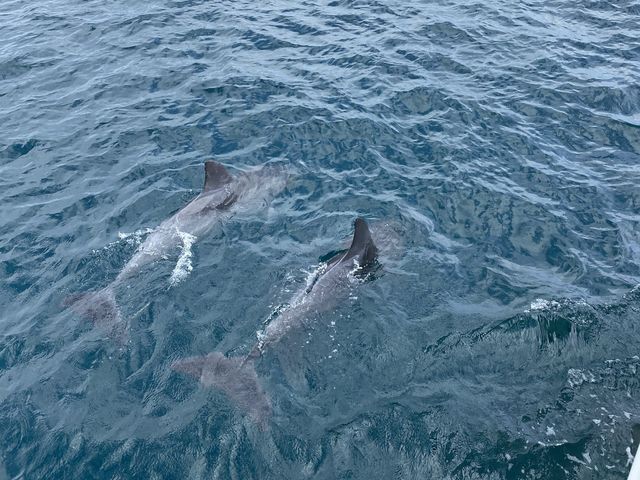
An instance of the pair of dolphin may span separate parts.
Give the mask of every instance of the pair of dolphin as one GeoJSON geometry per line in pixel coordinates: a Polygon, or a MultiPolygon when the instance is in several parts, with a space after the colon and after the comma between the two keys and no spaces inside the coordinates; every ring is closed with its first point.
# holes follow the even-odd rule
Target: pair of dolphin
{"type": "MultiPolygon", "coordinates": [[[[292,330],[303,326],[310,317],[333,308],[348,295],[352,287],[376,262],[378,250],[374,244],[366,220],[357,217],[354,224],[355,232],[349,249],[336,255],[324,263],[317,272],[311,283],[296,294],[292,303],[266,326],[248,355],[241,357],[227,357],[220,352],[174,361],[172,369],[194,376],[204,385],[221,389],[257,422],[263,425],[270,415],[271,409],[270,402],[259,381],[254,364],[268,347],[277,343],[292,330]]],[[[93,318],[95,322],[116,325],[123,322],[115,298],[115,287],[138,271],[143,266],[163,256],[182,239],[181,234],[187,233],[194,236],[202,235],[222,219],[223,213],[250,203],[258,191],[267,188],[272,194],[285,183],[274,179],[278,176],[245,174],[234,177],[219,163],[208,160],[205,164],[205,181],[202,193],[182,209],[161,224],[143,243],[111,284],[100,291],[79,296],[72,300],[75,310],[93,318]]]]}

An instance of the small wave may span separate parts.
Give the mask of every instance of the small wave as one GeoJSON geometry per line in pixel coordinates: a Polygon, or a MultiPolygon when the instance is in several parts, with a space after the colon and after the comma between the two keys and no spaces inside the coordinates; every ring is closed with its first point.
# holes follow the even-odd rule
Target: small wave
{"type": "Polygon", "coordinates": [[[190,274],[193,269],[192,262],[192,246],[198,237],[186,232],[177,231],[177,234],[183,242],[182,251],[171,275],[170,282],[171,286],[175,286],[182,282],[190,274]]]}

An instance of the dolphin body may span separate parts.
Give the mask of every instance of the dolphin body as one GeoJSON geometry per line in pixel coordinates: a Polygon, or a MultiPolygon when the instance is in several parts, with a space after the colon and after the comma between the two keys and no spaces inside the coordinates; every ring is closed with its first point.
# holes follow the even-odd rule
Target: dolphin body
{"type": "Polygon", "coordinates": [[[256,172],[249,172],[233,177],[222,164],[212,161],[206,161],[204,187],[200,194],[175,214],[161,223],[145,240],[111,283],[100,291],[71,295],[65,302],[65,306],[70,306],[77,312],[93,320],[95,324],[105,325],[114,329],[114,333],[119,337],[123,335],[122,329],[127,327],[123,324],[115,293],[116,287],[137,273],[144,266],[166,256],[175,247],[182,244],[186,248],[199,236],[205,233],[222,220],[225,214],[236,208],[281,190],[284,186],[284,176],[274,174],[266,169],[256,172]]]}
{"type": "Polygon", "coordinates": [[[269,400],[258,380],[255,368],[255,363],[269,347],[278,343],[292,330],[304,326],[314,315],[333,309],[340,301],[345,299],[354,286],[376,263],[378,249],[374,244],[366,221],[358,217],[355,221],[355,232],[350,248],[346,251],[335,256],[321,266],[311,283],[295,295],[291,305],[270,322],[263,331],[258,334],[258,340],[248,355],[243,357],[225,357],[221,352],[212,352],[205,356],[192,357],[176,361],[172,365],[172,369],[195,376],[203,385],[222,389],[242,409],[246,411],[262,427],[270,416],[271,408],[269,400]]]}

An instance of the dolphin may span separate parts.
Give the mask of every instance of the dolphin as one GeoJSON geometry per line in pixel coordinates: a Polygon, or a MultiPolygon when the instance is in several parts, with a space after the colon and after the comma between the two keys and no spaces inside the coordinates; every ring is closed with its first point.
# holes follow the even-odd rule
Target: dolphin
{"type": "MultiPolygon", "coordinates": [[[[65,306],[70,306],[77,312],[93,320],[95,324],[99,324],[119,329],[126,328],[123,324],[115,293],[116,287],[135,275],[144,266],[161,258],[166,258],[167,254],[181,244],[187,250],[195,240],[220,222],[234,210],[251,205],[257,200],[271,197],[284,188],[284,176],[268,168],[255,172],[247,172],[233,177],[222,164],[209,159],[204,165],[205,174],[203,190],[198,196],[152,231],[111,283],[99,291],[70,295],[65,302],[65,306]]],[[[115,332],[119,337],[123,332],[115,332]]]]}
{"type": "Polygon", "coordinates": [[[171,366],[174,370],[192,375],[204,385],[221,389],[259,424],[263,426],[270,415],[271,408],[269,400],[258,380],[255,368],[255,363],[267,349],[280,342],[288,333],[305,325],[316,315],[334,308],[341,301],[347,298],[354,286],[361,282],[377,263],[377,249],[373,241],[366,221],[358,217],[355,221],[355,231],[350,248],[345,252],[339,253],[321,265],[313,279],[293,297],[292,303],[270,322],[258,336],[258,340],[248,354],[243,357],[225,357],[221,352],[212,352],[205,356],[198,356],[174,361],[171,366]]]}

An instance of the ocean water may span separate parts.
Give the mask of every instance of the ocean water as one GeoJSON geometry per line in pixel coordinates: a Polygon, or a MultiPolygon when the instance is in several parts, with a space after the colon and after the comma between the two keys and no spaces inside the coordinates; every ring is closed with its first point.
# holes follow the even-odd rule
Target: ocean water
{"type": "Polygon", "coordinates": [[[0,479],[307,479],[579,479],[626,478],[634,448],[631,431],[640,421],[640,15],[640,1],[375,1],[267,2],[7,0],[0,9],[0,479]],[[375,278],[357,284],[344,300],[288,335],[256,364],[258,379],[272,407],[269,418],[260,426],[230,396],[170,367],[179,359],[219,351],[230,357],[247,353],[265,324],[286,310],[329,254],[348,245],[356,216],[366,217],[381,253],[375,278]],[[232,211],[206,235],[188,236],[117,289],[116,296],[126,330],[125,339],[67,307],[69,297],[108,286],[154,228],[201,192],[204,161],[213,157],[236,175],[268,166],[287,171],[285,189],[241,211],[232,211]]]}

